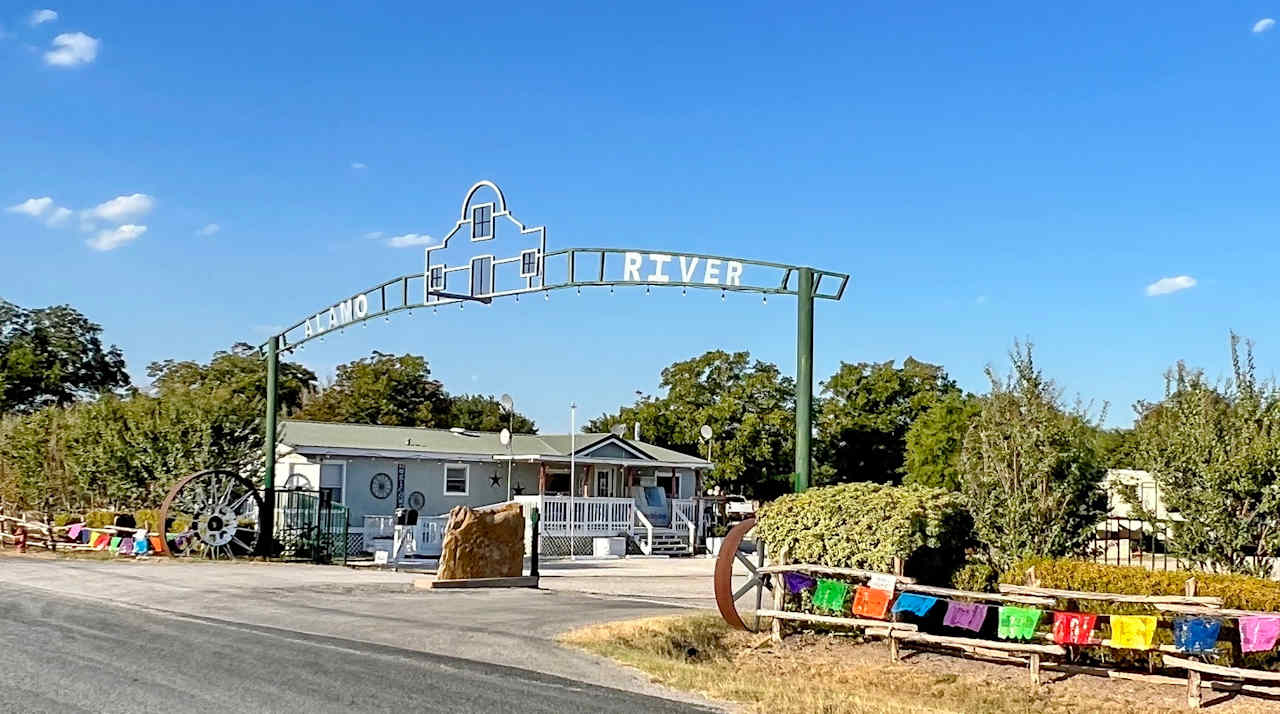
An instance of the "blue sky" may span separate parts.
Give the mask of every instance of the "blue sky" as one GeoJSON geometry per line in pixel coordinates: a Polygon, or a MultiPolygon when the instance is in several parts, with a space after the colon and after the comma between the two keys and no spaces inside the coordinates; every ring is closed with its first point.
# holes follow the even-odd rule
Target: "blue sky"
{"type": "MultiPolygon", "coordinates": [[[[1278,73],[1280,0],[1204,4],[1079,2],[1058,10],[995,1],[980,9],[951,3],[647,4],[620,11],[605,4],[271,4],[233,10],[209,3],[4,5],[0,13],[1,134],[0,296],[27,306],[69,302],[103,325],[141,379],[150,360],[202,359],[236,341],[262,342],[270,332],[388,277],[421,270],[421,247],[391,247],[394,235],[448,232],[465,189],[479,179],[495,180],[522,221],[548,226],[551,246],[620,246],[716,253],[819,266],[854,275],[844,302],[819,304],[815,370],[821,379],[843,362],[915,358],[943,364],[966,389],[985,391],[984,366],[1001,365],[1015,337],[1034,340],[1042,366],[1072,395],[1111,403],[1109,424],[1128,424],[1134,400],[1160,396],[1163,370],[1180,358],[1223,374],[1231,328],[1257,341],[1260,369],[1270,376],[1280,360],[1276,330],[1278,73]],[[1167,277],[1181,290],[1148,296],[1148,287],[1167,277]]],[[[377,350],[422,353],[452,391],[509,392],[546,432],[567,429],[572,400],[582,420],[655,389],[661,367],[711,348],[741,349],[794,370],[794,300],[630,290],[529,300],[376,324],[307,348],[300,360],[329,377],[335,365],[377,350]]]]}

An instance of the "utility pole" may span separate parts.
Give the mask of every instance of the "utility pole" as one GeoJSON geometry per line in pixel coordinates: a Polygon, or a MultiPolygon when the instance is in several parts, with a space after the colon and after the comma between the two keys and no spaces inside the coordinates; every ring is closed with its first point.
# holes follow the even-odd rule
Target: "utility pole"
{"type": "Polygon", "coordinates": [[[814,277],[812,268],[803,267],[798,270],[797,305],[797,370],[796,385],[795,492],[806,491],[810,484],[812,420],[813,382],[814,277]]]}
{"type": "Polygon", "coordinates": [[[264,448],[263,507],[264,513],[260,514],[259,525],[261,530],[258,540],[259,554],[269,558],[273,550],[275,493],[274,489],[276,454],[276,430],[279,357],[278,352],[279,336],[274,336],[268,342],[266,348],[267,373],[266,378],[266,404],[264,418],[264,448]]]}

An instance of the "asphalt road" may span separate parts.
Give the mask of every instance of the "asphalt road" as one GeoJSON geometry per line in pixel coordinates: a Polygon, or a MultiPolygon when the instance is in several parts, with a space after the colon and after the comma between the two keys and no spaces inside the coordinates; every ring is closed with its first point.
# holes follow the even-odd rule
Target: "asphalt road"
{"type": "Polygon", "coordinates": [[[396,712],[421,711],[476,712],[712,712],[700,706],[592,684],[523,668],[335,636],[301,633],[286,628],[61,596],[44,589],[0,582],[0,711],[26,714],[86,712],[156,713],[191,712],[396,712]]]}

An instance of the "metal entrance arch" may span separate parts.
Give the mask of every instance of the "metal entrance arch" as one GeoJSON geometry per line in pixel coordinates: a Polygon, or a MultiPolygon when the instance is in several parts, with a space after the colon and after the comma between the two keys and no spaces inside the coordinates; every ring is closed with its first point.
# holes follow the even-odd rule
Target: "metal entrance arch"
{"type": "Polygon", "coordinates": [[[267,361],[264,466],[264,507],[259,544],[268,548],[273,534],[278,363],[280,353],[293,351],[336,330],[403,311],[431,309],[468,302],[490,303],[497,298],[512,298],[567,289],[643,286],[646,292],[655,287],[720,291],[792,296],[797,297],[796,449],[795,455],[796,491],[808,489],[811,470],[814,300],[841,300],[850,275],[809,267],[707,254],[616,248],[570,248],[548,251],[546,226],[526,226],[509,211],[504,194],[494,182],[480,181],[467,190],[456,225],[437,243],[425,245],[423,272],[398,276],[321,309],[272,337],[261,347],[267,361]],[[495,247],[508,239],[516,245],[501,257],[495,247]]]}

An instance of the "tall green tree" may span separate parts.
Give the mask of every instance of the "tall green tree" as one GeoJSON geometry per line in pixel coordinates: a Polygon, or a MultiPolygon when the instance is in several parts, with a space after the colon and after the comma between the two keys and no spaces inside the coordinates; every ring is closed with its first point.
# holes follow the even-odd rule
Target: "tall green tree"
{"type": "Polygon", "coordinates": [[[127,386],[129,382],[122,353],[117,346],[104,346],[101,339],[102,328],[68,305],[34,309],[25,309],[0,299],[0,412],[31,412],[50,405],[62,406],[127,386]]]}
{"type": "Polygon", "coordinates": [[[449,427],[451,402],[441,383],[433,379],[426,358],[408,354],[399,356],[375,351],[371,356],[338,366],[336,381],[303,407],[299,415],[305,419],[320,421],[426,427],[449,427]]]}
{"type": "Polygon", "coordinates": [[[448,422],[450,426],[480,431],[498,431],[509,427],[513,433],[533,434],[537,431],[535,423],[530,419],[517,411],[509,414],[503,408],[499,401],[492,396],[476,395],[449,396],[449,413],[448,422]]]}
{"type": "MultiPolygon", "coordinates": [[[[152,363],[148,368],[148,375],[157,394],[161,396],[200,392],[216,399],[232,399],[243,402],[265,403],[267,364],[257,349],[245,343],[237,343],[228,350],[216,352],[207,364],[194,361],[166,360],[152,363]]],[[[304,402],[316,393],[317,378],[314,372],[295,362],[283,360],[279,364],[277,374],[277,404],[283,414],[288,415],[300,409],[304,402]]]]}
{"type": "Polygon", "coordinates": [[[935,404],[913,421],[906,435],[906,446],[904,483],[936,487],[957,491],[960,487],[960,457],[966,435],[981,410],[981,403],[976,397],[956,391],[942,396],[935,404]]]}
{"type": "Polygon", "coordinates": [[[821,385],[820,403],[817,413],[817,436],[815,447],[817,481],[822,484],[856,481],[895,482],[903,472],[907,446],[906,437],[913,422],[944,397],[960,392],[943,368],[908,357],[899,369],[892,361],[880,363],[842,363],[839,369],[821,385]]]}
{"type": "Polygon", "coordinates": [[[1097,524],[1105,516],[1106,496],[1101,486],[1107,469],[1097,452],[1094,431],[1098,424],[1081,404],[1068,408],[1062,401],[1059,389],[1035,366],[1031,346],[1016,345],[1011,353],[1012,371],[1005,380],[988,368],[991,389],[966,437],[961,456],[961,491],[972,512],[977,537],[983,544],[990,564],[1002,570],[1024,557],[1045,556],[1053,557],[1076,554],[1092,538],[1097,524]]]}
{"type": "Polygon", "coordinates": [[[751,359],[749,352],[728,352],[715,350],[664,368],[660,385],[666,394],[641,398],[634,404],[588,422],[587,430],[604,432],[616,424],[641,423],[642,440],[691,454],[705,454],[707,446],[701,441],[700,428],[706,424],[713,429],[712,459],[716,464],[706,482],[755,498],[769,499],[789,490],[794,450],[794,380],[781,374],[776,365],[751,359]]]}
{"type": "Polygon", "coordinates": [[[1233,333],[1230,340],[1233,379],[1222,383],[1209,382],[1202,371],[1179,363],[1167,373],[1165,398],[1159,403],[1139,403],[1140,417],[1135,428],[1136,451],[1157,482],[1167,508],[1183,517],[1174,524],[1170,553],[1201,566],[1269,577],[1271,569],[1268,559],[1280,554],[1280,390],[1274,382],[1257,378],[1251,343],[1241,353],[1241,339],[1233,333]]]}

